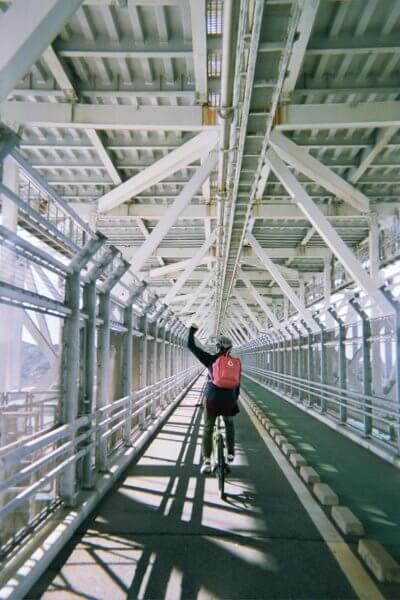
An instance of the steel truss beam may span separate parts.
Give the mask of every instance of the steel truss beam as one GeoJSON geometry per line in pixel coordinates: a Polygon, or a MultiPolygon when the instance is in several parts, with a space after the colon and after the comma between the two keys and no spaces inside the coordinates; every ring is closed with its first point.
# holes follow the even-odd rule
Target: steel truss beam
{"type": "Polygon", "coordinates": [[[173,225],[181,212],[189,203],[192,197],[207,178],[216,165],[217,159],[216,155],[210,154],[209,158],[201,165],[174,202],[169,208],[167,213],[164,219],[160,221],[135,255],[133,261],[133,272],[138,273],[143,267],[146,261],[158,246],[164,237],[173,225]]]}
{"type": "Polygon", "coordinates": [[[106,212],[116,207],[125,201],[131,198],[173,174],[211,151],[218,141],[218,135],[216,131],[203,132],[174,150],[139,173],[109,192],[99,199],[98,204],[98,211],[102,213],[106,212]]]}
{"type": "Polygon", "coordinates": [[[36,0],[32,3],[21,0],[15,0],[1,16],[1,23],[2,33],[0,37],[0,101],[4,100],[28,70],[31,65],[37,60],[52,40],[76,11],[82,3],[82,0],[36,0]],[[6,32],[12,34],[7,36],[6,32]]]}
{"type": "Polygon", "coordinates": [[[199,264],[212,245],[213,245],[216,239],[217,234],[217,230],[214,230],[209,238],[205,240],[204,244],[197,251],[189,262],[184,270],[178,278],[176,282],[170,290],[163,299],[164,303],[168,304],[171,300],[181,289],[187,280],[199,264]]]}
{"type": "Polygon", "coordinates": [[[270,273],[285,295],[290,301],[314,333],[319,332],[316,324],[311,315],[302,302],[290,286],[279,270],[255,238],[251,233],[247,233],[247,239],[253,248],[261,262],[270,273]]]}
{"type": "Polygon", "coordinates": [[[266,159],[268,163],[289,193],[299,206],[324,241],[361,289],[371,298],[382,313],[384,315],[393,313],[393,308],[376,284],[366,272],[353,253],[343,241],[337,233],[310,198],[307,193],[288,168],[275,153],[272,149],[267,152],[266,159]]]}
{"type": "Polygon", "coordinates": [[[279,156],[295,169],[298,170],[317,183],[361,212],[369,212],[369,199],[361,192],[352,186],[323,164],[313,157],[305,150],[290,140],[279,132],[275,130],[271,133],[270,140],[272,146],[279,156]]]}
{"type": "Polygon", "coordinates": [[[238,274],[238,278],[242,280],[246,287],[254,298],[265,314],[271,322],[274,328],[278,329],[280,328],[280,324],[273,312],[264,299],[253,285],[251,282],[250,277],[241,270],[240,270],[238,274]]]}
{"type": "Polygon", "coordinates": [[[87,104],[14,102],[10,101],[0,104],[0,116],[3,121],[10,124],[16,123],[40,127],[84,129],[90,128],[97,129],[160,131],[199,131],[216,128],[204,124],[202,107],[180,106],[178,111],[175,107],[154,106],[154,107],[141,106],[140,110],[131,105],[119,105],[117,111],[113,105],[101,105],[87,104]]]}
{"type": "Polygon", "coordinates": [[[281,131],[285,131],[309,129],[339,129],[389,127],[400,127],[400,103],[396,101],[386,101],[384,102],[371,102],[354,105],[347,103],[334,104],[330,103],[324,104],[317,104],[287,105],[282,106],[276,128],[281,131]]]}

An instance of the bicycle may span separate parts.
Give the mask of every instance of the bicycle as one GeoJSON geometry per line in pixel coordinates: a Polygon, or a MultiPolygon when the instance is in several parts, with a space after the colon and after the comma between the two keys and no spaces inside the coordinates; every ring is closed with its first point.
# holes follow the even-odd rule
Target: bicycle
{"type": "Polygon", "coordinates": [[[225,450],[226,446],[225,441],[224,427],[222,423],[222,416],[217,416],[214,426],[213,435],[212,458],[212,470],[216,475],[218,479],[218,486],[221,499],[225,499],[225,476],[230,472],[226,459],[226,454],[225,450]]]}

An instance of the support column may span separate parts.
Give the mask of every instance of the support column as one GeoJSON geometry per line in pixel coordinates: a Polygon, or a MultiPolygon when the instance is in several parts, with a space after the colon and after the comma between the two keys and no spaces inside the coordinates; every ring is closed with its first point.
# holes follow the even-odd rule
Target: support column
{"type": "MultiPolygon", "coordinates": [[[[313,358],[312,354],[313,348],[313,337],[312,332],[305,322],[303,320],[301,325],[306,329],[307,333],[307,376],[309,383],[309,385],[314,382],[314,377],[313,358]]],[[[313,394],[309,388],[308,396],[309,406],[313,407],[314,402],[313,398],[313,394]]]]}
{"type": "MultiPolygon", "coordinates": [[[[72,424],[76,419],[78,412],[78,389],[80,353],[80,270],[77,269],[67,276],[65,288],[65,302],[72,312],[65,319],[63,334],[62,377],[61,424],[72,424]]],[[[76,464],[72,463],[62,472],[59,482],[59,491],[60,495],[68,505],[73,506],[75,499],[76,471],[76,464]]]]}
{"type": "Polygon", "coordinates": [[[364,402],[364,435],[367,437],[371,436],[372,432],[372,407],[370,397],[372,394],[372,376],[371,353],[371,331],[370,322],[368,316],[359,303],[355,298],[348,300],[355,311],[361,319],[362,349],[362,373],[364,402]]]}
{"type": "MultiPolygon", "coordinates": [[[[345,391],[347,387],[346,367],[345,344],[345,327],[344,322],[340,319],[335,311],[331,307],[327,310],[338,325],[338,375],[339,391],[345,391]]],[[[347,400],[344,394],[342,394],[341,398],[339,416],[340,423],[345,424],[347,420],[347,400]]]]}
{"type": "MultiPolygon", "coordinates": [[[[96,290],[96,279],[86,284],[84,288],[83,299],[83,309],[87,315],[87,319],[85,325],[85,358],[84,381],[84,395],[81,413],[91,415],[95,407],[95,399],[94,388],[96,368],[96,301],[97,297],[96,290]]],[[[92,456],[93,452],[89,451],[83,458],[83,474],[82,479],[84,488],[91,488],[93,485],[92,470],[92,456]]]]}
{"type": "MultiPolygon", "coordinates": [[[[301,332],[295,323],[292,323],[292,326],[298,336],[297,353],[298,351],[297,360],[297,377],[302,379],[303,378],[302,367],[302,346],[301,342],[302,338],[302,334],[301,332]]],[[[297,400],[301,402],[302,398],[302,392],[299,386],[298,391],[298,396],[297,400]]]]}
{"type": "Polygon", "coordinates": [[[315,313],[314,318],[320,329],[321,354],[320,359],[320,374],[321,384],[320,405],[321,413],[324,414],[327,409],[327,405],[325,391],[322,386],[327,384],[327,350],[326,346],[327,338],[327,333],[326,329],[323,325],[318,316],[315,313]]]}
{"type": "MultiPolygon", "coordinates": [[[[396,388],[395,403],[397,409],[400,405],[400,303],[396,301],[390,291],[383,286],[382,285],[381,289],[387,299],[391,304],[395,311],[395,323],[394,352],[395,356],[394,361],[394,367],[396,382],[396,388]]],[[[397,446],[400,451],[400,419],[399,417],[395,426],[396,431],[390,437],[397,439],[397,446]]]]}
{"type": "MultiPolygon", "coordinates": [[[[0,327],[0,394],[20,389],[22,356],[22,331],[23,309],[1,304],[0,309],[0,323],[12,323],[12,333],[9,327],[0,327]]],[[[19,280],[19,288],[23,285],[20,277],[24,270],[16,264],[16,254],[10,250],[0,247],[0,256],[3,267],[0,271],[10,284],[14,284],[16,269],[18,269],[19,280]]],[[[3,184],[13,191],[17,195],[19,195],[19,175],[18,164],[8,155],[3,162],[3,184]]],[[[17,232],[18,206],[3,194],[1,200],[2,207],[1,211],[2,225],[14,232],[17,232]]]]}

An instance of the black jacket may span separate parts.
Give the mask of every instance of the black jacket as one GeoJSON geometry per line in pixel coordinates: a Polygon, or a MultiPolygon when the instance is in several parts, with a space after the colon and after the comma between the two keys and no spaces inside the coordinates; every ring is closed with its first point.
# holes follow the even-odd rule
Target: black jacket
{"type": "Polygon", "coordinates": [[[225,389],[215,386],[212,382],[212,365],[223,353],[222,351],[213,355],[196,346],[194,336],[196,329],[190,328],[188,338],[188,348],[208,370],[208,378],[205,391],[207,414],[213,415],[233,416],[239,412],[237,401],[240,391],[240,385],[233,389],[225,389]]]}

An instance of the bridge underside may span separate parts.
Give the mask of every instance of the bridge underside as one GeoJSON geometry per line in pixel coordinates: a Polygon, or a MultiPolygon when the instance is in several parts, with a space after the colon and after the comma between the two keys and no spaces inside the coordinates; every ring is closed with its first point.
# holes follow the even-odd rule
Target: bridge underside
{"type": "MultiPolygon", "coordinates": [[[[176,407],[202,370],[187,348],[187,326],[198,323],[197,343],[213,353],[217,335],[229,336],[246,373],[290,405],[294,404],[386,461],[398,465],[400,388],[400,210],[399,57],[400,9],[398,0],[187,0],[0,0],[0,548],[4,581],[10,581],[23,563],[19,554],[62,510],[70,514],[86,497],[83,518],[97,505],[96,488],[106,492],[176,407]]],[[[213,598],[221,595],[216,577],[207,589],[213,598]]],[[[268,487],[259,464],[251,477],[268,487]]],[[[193,483],[189,458],[184,460],[184,477],[193,483]]],[[[20,580],[4,597],[13,597],[24,587],[20,580]]],[[[251,547],[249,563],[258,564],[257,548],[251,547]]],[[[230,554],[219,546],[225,562],[230,554]]],[[[191,407],[198,426],[198,409],[191,407]]]]}

